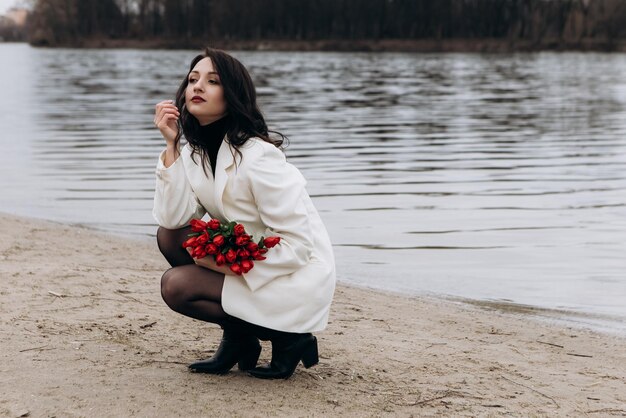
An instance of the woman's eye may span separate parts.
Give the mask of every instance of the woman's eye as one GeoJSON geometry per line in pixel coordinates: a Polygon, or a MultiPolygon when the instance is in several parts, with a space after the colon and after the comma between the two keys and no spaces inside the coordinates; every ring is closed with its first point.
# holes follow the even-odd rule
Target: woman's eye
{"type": "Polygon", "coordinates": [[[195,82],[197,80],[193,79],[189,79],[189,83],[195,82]]]}
{"type": "Polygon", "coordinates": [[[210,82],[208,83],[214,84],[218,84],[218,81],[213,79],[212,79],[208,81],[210,82]]]}

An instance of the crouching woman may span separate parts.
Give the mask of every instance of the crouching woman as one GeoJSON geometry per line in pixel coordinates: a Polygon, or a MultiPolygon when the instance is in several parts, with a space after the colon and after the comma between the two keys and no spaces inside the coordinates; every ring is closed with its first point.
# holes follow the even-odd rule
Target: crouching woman
{"type": "Polygon", "coordinates": [[[257,105],[255,88],[247,70],[238,60],[223,51],[208,48],[193,59],[173,101],[163,101],[156,105],[154,122],[165,140],[166,147],[158,158],[153,215],[158,223],[157,242],[160,250],[172,267],[162,275],[161,286],[163,299],[171,309],[189,317],[220,325],[223,329],[223,337],[214,357],[190,364],[191,371],[219,374],[227,373],[235,364],[253,376],[261,378],[289,378],[301,360],[306,368],[318,363],[317,338],[311,334],[326,328],[336,280],[334,256],[328,233],[305,188],[306,181],[297,168],[287,162],[281,147],[284,138],[271,138],[265,121],[257,105]],[[191,231],[189,221],[206,215],[225,223],[236,220],[255,238],[273,236],[280,237],[280,242],[265,254],[266,260],[256,261],[252,269],[240,275],[234,273],[225,265],[218,266],[211,255],[196,261],[182,245],[191,231]],[[262,348],[258,339],[271,341],[272,349],[271,361],[268,365],[256,366],[262,348]],[[187,144],[179,146],[183,135],[187,144]]]}

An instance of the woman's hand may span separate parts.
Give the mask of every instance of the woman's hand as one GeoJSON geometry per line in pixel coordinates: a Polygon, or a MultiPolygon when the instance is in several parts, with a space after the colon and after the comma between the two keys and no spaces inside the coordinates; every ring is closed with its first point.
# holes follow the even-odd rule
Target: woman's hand
{"type": "Polygon", "coordinates": [[[196,264],[198,265],[226,275],[227,274],[233,275],[234,274],[227,265],[217,266],[217,265],[212,255],[209,255],[203,258],[195,260],[196,264]]]}
{"type": "Polygon", "coordinates": [[[174,105],[173,100],[166,100],[156,104],[155,111],[154,124],[160,131],[163,137],[165,138],[168,148],[173,148],[175,144],[175,140],[178,133],[178,126],[177,122],[180,114],[176,106],[174,105]]]}
{"type": "MultiPolygon", "coordinates": [[[[217,265],[212,255],[207,255],[206,257],[199,259],[194,259],[195,263],[200,266],[207,268],[220,273],[233,275],[234,274],[227,265],[217,266],[217,265]]],[[[187,251],[191,254],[190,248],[187,248],[187,251]]]]}

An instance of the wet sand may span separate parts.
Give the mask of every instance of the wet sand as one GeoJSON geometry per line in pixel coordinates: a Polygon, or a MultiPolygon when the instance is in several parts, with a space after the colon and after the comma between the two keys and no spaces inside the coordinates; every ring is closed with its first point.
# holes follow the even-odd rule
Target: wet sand
{"type": "MultiPolygon", "coordinates": [[[[235,370],[223,377],[189,373],[186,364],[212,354],[222,333],[217,326],[189,319],[172,312],[160,299],[159,280],[167,265],[154,243],[143,242],[64,225],[0,214],[0,319],[0,416],[340,416],[626,416],[626,338],[547,322],[520,313],[500,311],[436,298],[403,296],[339,285],[327,330],[318,334],[321,363],[310,369],[299,368],[289,381],[262,381],[235,370]]],[[[265,342],[261,362],[269,360],[270,348],[265,342]]]]}

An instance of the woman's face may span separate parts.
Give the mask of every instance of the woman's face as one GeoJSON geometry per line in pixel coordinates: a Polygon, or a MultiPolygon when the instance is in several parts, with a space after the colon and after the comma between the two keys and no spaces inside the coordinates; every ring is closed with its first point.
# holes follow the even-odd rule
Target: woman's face
{"type": "Polygon", "coordinates": [[[226,113],[226,103],[224,99],[224,92],[218,75],[213,66],[211,59],[207,57],[200,60],[188,74],[188,84],[185,93],[185,105],[188,112],[194,116],[199,121],[200,125],[205,125],[213,122],[223,117],[226,113]]]}

